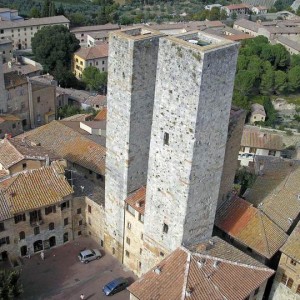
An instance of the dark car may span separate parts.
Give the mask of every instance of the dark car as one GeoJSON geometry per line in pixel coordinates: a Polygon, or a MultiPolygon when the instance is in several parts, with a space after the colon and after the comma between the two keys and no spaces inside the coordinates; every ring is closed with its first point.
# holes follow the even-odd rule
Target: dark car
{"type": "Polygon", "coordinates": [[[128,285],[128,281],[124,278],[120,277],[120,278],[115,279],[110,282],[104,286],[102,290],[105,295],[108,296],[112,295],[121,291],[125,289],[128,285]]]}

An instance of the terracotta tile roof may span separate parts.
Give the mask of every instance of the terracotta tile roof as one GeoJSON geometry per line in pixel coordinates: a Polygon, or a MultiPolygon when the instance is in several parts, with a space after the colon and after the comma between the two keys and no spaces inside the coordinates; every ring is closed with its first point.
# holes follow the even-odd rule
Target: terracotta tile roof
{"type": "MultiPolygon", "coordinates": [[[[14,72],[6,73],[4,75],[5,88],[8,89],[14,88],[18,86],[27,84],[27,80],[25,75],[19,75],[16,71],[12,71],[14,72]]],[[[0,23],[1,25],[1,21],[0,23]]]]}
{"type": "Polygon", "coordinates": [[[97,121],[103,121],[107,119],[107,109],[105,106],[103,109],[99,111],[97,115],[95,116],[94,120],[97,121]]]}
{"type": "Polygon", "coordinates": [[[250,248],[257,253],[269,259],[273,257],[274,255],[286,241],[288,237],[282,229],[268,218],[263,212],[256,208],[246,201],[240,198],[234,196],[233,198],[225,202],[218,210],[216,214],[215,225],[220,229],[232,237],[240,243],[250,248]]]}
{"type": "Polygon", "coordinates": [[[68,23],[70,22],[66,17],[62,16],[51,16],[53,17],[33,18],[26,20],[20,20],[15,22],[9,21],[1,21],[0,23],[0,27],[1,29],[10,28],[16,28],[32,26],[45,25],[53,25],[63,23],[68,23]]]}
{"type": "Polygon", "coordinates": [[[224,8],[227,8],[231,10],[240,9],[248,8],[248,10],[251,6],[247,4],[243,3],[239,4],[231,4],[233,5],[224,6],[224,8]]]}
{"type": "Polygon", "coordinates": [[[78,114],[68,117],[65,118],[61,120],[63,121],[85,121],[89,120],[92,116],[92,114],[78,114]]]}
{"type": "MultiPolygon", "coordinates": [[[[239,300],[244,299],[271,277],[274,272],[262,265],[258,266],[248,264],[248,260],[247,255],[238,250],[246,261],[237,262],[223,258],[210,255],[209,251],[197,252],[193,252],[181,246],[173,252],[156,266],[127,288],[134,296],[141,300],[151,300],[155,299],[166,300],[173,300],[184,299],[199,300],[216,299],[239,300]]],[[[221,243],[230,253],[233,246],[217,238],[213,238],[214,245],[221,243]]]]}
{"type": "Polygon", "coordinates": [[[253,36],[251,36],[248,34],[237,34],[233,35],[227,35],[222,37],[226,37],[225,38],[233,41],[237,41],[249,39],[253,38],[253,36]]]}
{"type": "Polygon", "coordinates": [[[60,202],[65,197],[73,193],[73,190],[64,176],[59,176],[55,171],[53,167],[49,166],[35,170],[31,170],[17,175],[11,178],[6,180],[1,183],[1,188],[9,205],[11,215],[12,214],[17,214],[29,210],[51,205],[60,202]]]}
{"type": "Polygon", "coordinates": [[[280,250],[285,254],[291,258],[295,260],[299,263],[300,263],[300,223],[299,221],[297,225],[291,234],[287,241],[284,245],[280,250]]]}
{"type": "Polygon", "coordinates": [[[36,143],[40,143],[43,147],[52,151],[56,154],[73,163],[75,163],[85,168],[100,174],[105,174],[105,160],[106,148],[100,145],[87,138],[75,130],[58,121],[53,121],[50,123],[25,133],[21,137],[23,136],[36,143]]]}
{"type": "Polygon", "coordinates": [[[108,44],[106,43],[102,43],[102,44],[91,47],[83,47],[74,53],[74,55],[76,55],[80,57],[85,60],[90,60],[99,58],[103,58],[108,57],[108,44]]]}
{"type": "Polygon", "coordinates": [[[242,146],[257,148],[261,149],[278,150],[282,150],[283,148],[283,143],[282,138],[280,135],[268,133],[264,133],[258,130],[254,130],[246,128],[245,128],[243,132],[241,143],[242,146]]]}
{"type": "Polygon", "coordinates": [[[128,204],[137,211],[143,215],[144,215],[145,207],[146,192],[146,188],[144,185],[137,190],[133,192],[130,194],[129,195],[125,201],[128,204]]]}
{"type": "Polygon", "coordinates": [[[73,33],[77,33],[86,32],[88,33],[94,31],[111,30],[116,30],[120,28],[120,26],[116,24],[106,23],[108,24],[102,25],[87,26],[77,27],[70,30],[73,33]]]}
{"type": "Polygon", "coordinates": [[[44,147],[31,145],[32,144],[24,139],[12,138],[14,139],[3,139],[0,143],[0,162],[6,170],[7,169],[24,159],[44,160],[48,157],[50,161],[62,158],[50,151],[43,148],[44,147]]]}
{"type": "Polygon", "coordinates": [[[234,22],[234,26],[238,26],[255,32],[258,32],[259,29],[265,27],[261,25],[261,24],[244,19],[240,19],[234,22]]]}
{"type": "Polygon", "coordinates": [[[95,95],[97,96],[92,96],[87,99],[84,103],[88,105],[93,105],[106,106],[107,104],[107,96],[103,95],[95,95]]]}
{"type": "Polygon", "coordinates": [[[259,103],[255,103],[251,105],[251,110],[252,114],[260,114],[266,116],[265,110],[263,106],[264,105],[257,104],[259,103]]]}
{"type": "Polygon", "coordinates": [[[4,221],[5,220],[13,217],[13,214],[11,213],[10,206],[3,192],[1,190],[0,192],[0,221],[4,221]]]}
{"type": "Polygon", "coordinates": [[[13,115],[0,115],[0,123],[2,123],[8,121],[19,121],[22,120],[18,117],[13,115]]]}
{"type": "Polygon", "coordinates": [[[300,188],[299,184],[300,180],[300,165],[298,161],[285,160],[278,158],[267,159],[263,160],[256,159],[257,163],[263,166],[263,175],[258,177],[254,184],[246,195],[246,199],[257,207],[284,231],[287,232],[291,226],[298,217],[300,213],[300,202],[297,197],[300,193],[300,188]]]}

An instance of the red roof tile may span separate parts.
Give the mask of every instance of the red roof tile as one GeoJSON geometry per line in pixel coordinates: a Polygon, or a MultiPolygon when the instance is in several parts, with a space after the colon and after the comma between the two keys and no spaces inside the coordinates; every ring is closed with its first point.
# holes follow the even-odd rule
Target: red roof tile
{"type": "Polygon", "coordinates": [[[146,189],[146,187],[142,186],[142,187],[135,191],[130,194],[125,201],[128,204],[137,211],[143,215],[144,215],[145,207],[146,189]]]}
{"type": "Polygon", "coordinates": [[[151,300],[155,299],[164,300],[176,300],[180,299],[193,300],[205,300],[209,299],[220,300],[237,300],[244,299],[265,282],[275,272],[256,262],[254,265],[249,263],[252,259],[232,246],[218,238],[212,238],[213,244],[211,248],[217,247],[226,248],[225,253],[237,253],[241,260],[239,262],[218,256],[217,257],[210,254],[210,250],[206,249],[202,251],[193,252],[183,247],[178,248],[151,270],[145,274],[128,288],[131,294],[141,300],[151,300]]]}

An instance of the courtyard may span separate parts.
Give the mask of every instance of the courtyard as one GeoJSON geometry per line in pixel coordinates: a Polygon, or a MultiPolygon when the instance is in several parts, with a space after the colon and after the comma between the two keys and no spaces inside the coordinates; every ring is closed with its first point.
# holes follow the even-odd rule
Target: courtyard
{"type": "MultiPolygon", "coordinates": [[[[113,257],[105,253],[101,248],[102,258],[99,260],[95,260],[87,264],[80,263],[77,257],[78,253],[84,249],[99,249],[99,246],[92,239],[83,237],[74,241],[68,243],[62,246],[45,251],[45,258],[43,261],[38,253],[30,258],[23,258],[23,262],[21,276],[21,282],[23,285],[24,292],[20,298],[25,299],[39,300],[46,299],[56,300],[61,299],[80,299],[80,295],[83,293],[86,299],[104,299],[108,298],[102,292],[102,287],[110,281],[118,277],[125,277],[132,283],[136,278],[132,272],[127,269],[113,257]]],[[[124,300],[129,300],[129,292],[125,290],[107,299],[124,300]]]]}

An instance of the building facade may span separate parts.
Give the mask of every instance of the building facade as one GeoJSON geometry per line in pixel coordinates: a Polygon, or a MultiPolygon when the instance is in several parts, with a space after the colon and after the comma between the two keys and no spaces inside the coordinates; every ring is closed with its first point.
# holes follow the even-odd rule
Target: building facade
{"type": "Polygon", "coordinates": [[[39,31],[42,28],[46,26],[61,25],[68,27],[70,22],[66,17],[62,16],[55,16],[51,17],[39,18],[34,18],[26,20],[21,20],[12,22],[10,21],[0,21],[0,39],[10,39],[13,43],[13,49],[26,49],[31,48],[31,40],[35,33],[39,31]]]}
{"type": "Polygon", "coordinates": [[[237,43],[201,32],[192,32],[176,37],[168,37],[160,39],[155,97],[150,149],[146,201],[144,231],[143,272],[147,270],[180,245],[190,245],[210,237],[213,229],[214,219],[218,198],[225,151],[238,47],[237,43]]]}

